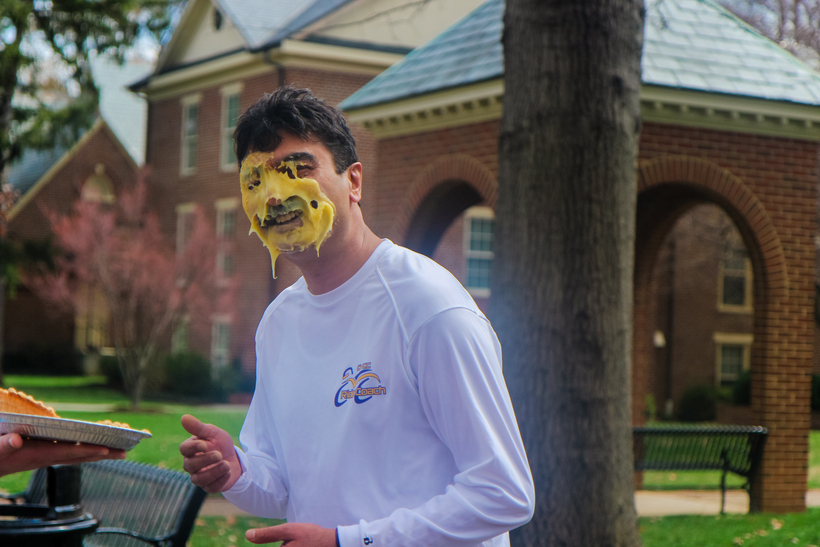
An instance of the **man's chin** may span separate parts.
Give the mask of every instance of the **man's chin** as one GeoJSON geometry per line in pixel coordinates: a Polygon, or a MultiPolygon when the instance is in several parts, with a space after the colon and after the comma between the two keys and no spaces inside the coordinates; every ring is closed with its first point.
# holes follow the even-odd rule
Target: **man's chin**
{"type": "Polygon", "coordinates": [[[315,248],[314,242],[310,242],[306,243],[294,243],[277,245],[276,248],[278,251],[284,255],[301,253],[309,249],[315,248]]]}

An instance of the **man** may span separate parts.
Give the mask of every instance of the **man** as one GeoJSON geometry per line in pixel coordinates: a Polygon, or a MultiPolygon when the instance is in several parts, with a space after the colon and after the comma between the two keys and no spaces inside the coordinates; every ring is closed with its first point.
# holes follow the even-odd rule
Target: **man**
{"type": "Polygon", "coordinates": [[[490,324],[461,285],[445,270],[427,258],[380,239],[365,225],[359,205],[362,195],[362,165],[357,160],[354,140],[341,114],[304,90],[283,88],[255,103],[240,119],[234,132],[244,207],[254,230],[270,249],[274,263],[279,253],[300,269],[303,277],[273,300],[261,320],[256,334],[257,386],[240,438],[242,449],[235,448],[228,433],[185,415],[181,424],[192,436],[179,447],[193,482],[209,492],[222,492],[234,505],[263,518],[287,518],[289,524],[247,531],[247,538],[254,543],[281,541],[292,547],[357,546],[509,545],[508,531],[529,521],[535,500],[532,479],[501,370],[500,346],[490,324]],[[332,215],[332,230],[324,230],[328,214],[332,215]]]}
{"type": "Polygon", "coordinates": [[[31,440],[24,441],[18,433],[0,434],[0,476],[56,465],[64,465],[98,461],[104,459],[124,459],[126,454],[123,450],[107,448],[103,446],[81,443],[72,443],[31,440]]]}

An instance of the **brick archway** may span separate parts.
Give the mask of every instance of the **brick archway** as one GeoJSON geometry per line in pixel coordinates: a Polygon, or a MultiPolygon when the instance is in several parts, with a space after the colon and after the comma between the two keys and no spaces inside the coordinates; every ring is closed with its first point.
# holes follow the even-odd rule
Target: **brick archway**
{"type": "Polygon", "coordinates": [[[716,203],[731,217],[744,239],[754,269],[754,342],[752,348],[752,411],[757,424],[766,426],[770,432],[763,465],[756,479],[755,499],[751,500],[752,508],[767,511],[801,510],[805,508],[806,454],[810,416],[808,394],[811,359],[807,359],[803,348],[795,350],[790,344],[802,344],[790,334],[790,325],[804,329],[806,318],[813,315],[806,299],[789,285],[790,265],[778,232],[785,227],[776,225],[759,196],[742,179],[716,164],[699,158],[680,156],[665,156],[641,163],[638,167],[638,199],[635,268],[633,363],[633,421],[642,422],[652,344],[649,311],[649,278],[663,240],[679,217],[694,206],[703,203],[716,203]]]}
{"type": "Polygon", "coordinates": [[[681,185],[690,185],[701,190],[705,200],[713,201],[722,207],[736,223],[750,249],[760,249],[762,262],[754,273],[766,276],[766,288],[783,295],[788,289],[788,273],[782,245],[776,229],[764,206],[754,193],[739,177],[711,162],[697,158],[682,156],[665,156],[641,163],[638,170],[638,196],[651,189],[670,184],[681,185]]]}
{"type": "Polygon", "coordinates": [[[422,253],[430,255],[447,226],[462,212],[472,205],[482,204],[494,208],[497,197],[497,182],[490,171],[481,163],[473,157],[463,154],[440,156],[421,170],[407,189],[401,201],[400,212],[391,231],[407,246],[422,253]]]}

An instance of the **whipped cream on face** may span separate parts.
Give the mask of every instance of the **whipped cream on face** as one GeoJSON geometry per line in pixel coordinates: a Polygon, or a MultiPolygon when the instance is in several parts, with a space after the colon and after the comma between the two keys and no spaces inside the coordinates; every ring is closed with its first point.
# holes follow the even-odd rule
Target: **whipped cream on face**
{"type": "Polygon", "coordinates": [[[275,277],[275,260],[282,252],[303,251],[313,245],[318,255],[321,245],[330,234],[336,212],[334,205],[321,190],[316,179],[298,178],[296,161],[275,162],[271,152],[254,152],[243,160],[240,177],[243,207],[251,223],[250,233],[256,233],[271,254],[273,276],[275,277]]]}

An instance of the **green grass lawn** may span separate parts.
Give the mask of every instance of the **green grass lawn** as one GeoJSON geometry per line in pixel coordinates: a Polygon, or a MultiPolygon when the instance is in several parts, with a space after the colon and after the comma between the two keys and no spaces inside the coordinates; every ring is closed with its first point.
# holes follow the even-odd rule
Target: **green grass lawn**
{"type": "MultiPolygon", "coordinates": [[[[271,526],[283,522],[251,517],[201,517],[197,519],[196,526],[188,543],[190,547],[223,547],[227,546],[238,547],[247,547],[255,545],[245,539],[245,531],[250,528],[255,528],[271,526]]],[[[275,545],[281,545],[281,543],[276,543],[275,545]]]]}
{"type": "Polygon", "coordinates": [[[820,546],[820,508],[809,508],[805,513],[783,514],[774,515],[770,514],[709,516],[675,516],[644,518],[638,520],[644,547],[782,547],[796,545],[804,547],[820,546]]]}
{"type": "MultiPolygon", "coordinates": [[[[768,515],[680,516],[640,518],[639,523],[644,547],[734,547],[740,545],[752,547],[798,545],[820,547],[820,508],[810,508],[805,514],[768,515]]],[[[179,420],[183,414],[190,413],[229,432],[237,443],[245,412],[215,410],[206,406],[189,406],[147,401],[142,411],[88,412],[60,411],[61,417],[88,421],[111,420],[128,423],[134,428],[151,430],[152,438],[144,440],[128,453],[129,459],[162,467],[182,470],[182,458],[178,451],[179,444],[189,436],[181,427],[179,420]]],[[[103,377],[44,377],[7,375],[5,384],[20,389],[40,400],[55,403],[103,403],[126,407],[129,402],[125,395],[105,387],[103,377]]],[[[251,546],[244,538],[244,531],[252,527],[270,526],[278,522],[252,517],[200,517],[189,542],[190,547],[251,546]]],[[[658,490],[693,489],[719,489],[720,472],[644,472],[644,488],[658,490]]],[[[810,435],[809,488],[820,488],[820,430],[810,435]]],[[[9,492],[24,490],[30,472],[0,478],[0,489],[9,492]]],[[[728,488],[737,488],[743,483],[742,479],[730,473],[727,477],[728,488]]]]}
{"type": "MultiPolygon", "coordinates": [[[[644,476],[643,488],[647,490],[681,490],[686,489],[709,490],[714,489],[719,491],[722,472],[718,471],[645,471],[644,476]]],[[[745,479],[733,473],[729,473],[726,477],[727,489],[740,488],[745,483],[745,479]]]]}

